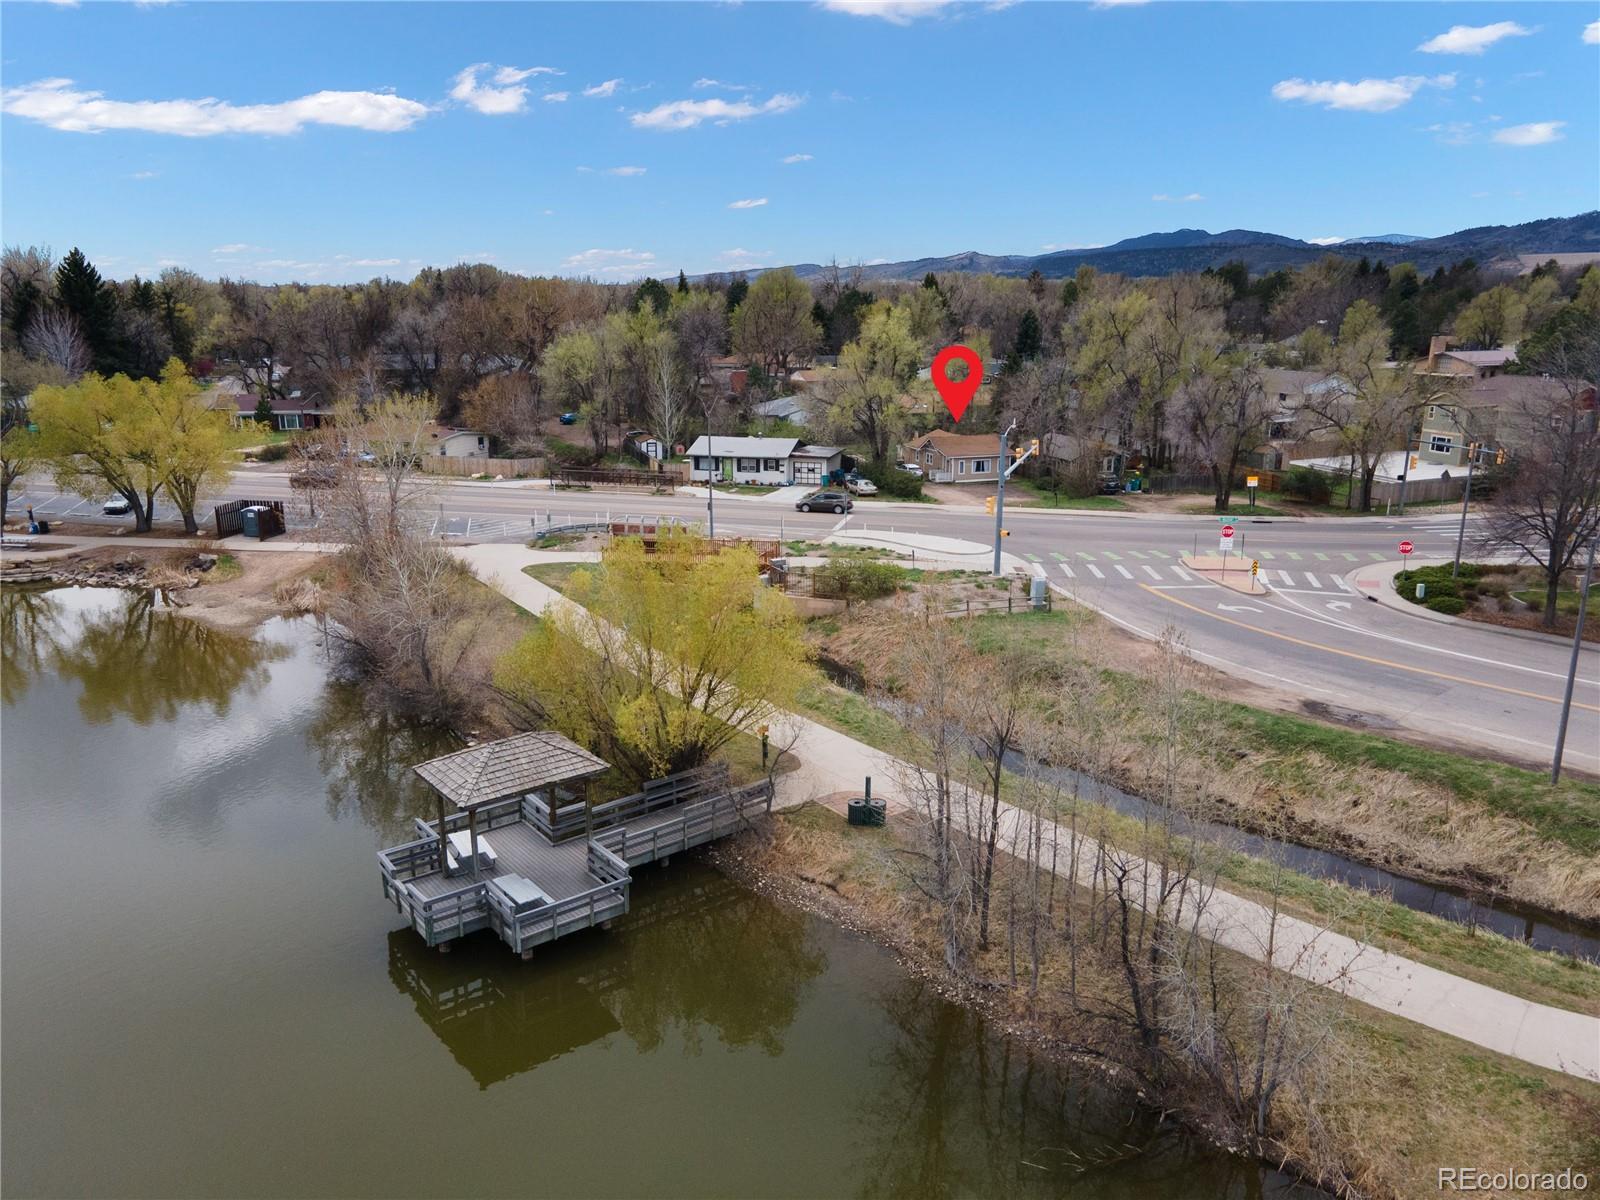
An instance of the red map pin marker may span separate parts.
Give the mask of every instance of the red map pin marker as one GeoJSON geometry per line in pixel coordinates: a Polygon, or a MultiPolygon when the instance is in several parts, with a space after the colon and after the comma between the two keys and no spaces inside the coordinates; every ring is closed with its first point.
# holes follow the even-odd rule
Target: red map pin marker
{"type": "Polygon", "coordinates": [[[954,420],[959,422],[974,396],[982,380],[982,362],[978,355],[968,347],[958,344],[945,347],[937,353],[933,360],[930,373],[935,387],[954,420]],[[968,369],[965,379],[952,381],[947,376],[948,366],[954,359],[966,363],[968,369]]]}

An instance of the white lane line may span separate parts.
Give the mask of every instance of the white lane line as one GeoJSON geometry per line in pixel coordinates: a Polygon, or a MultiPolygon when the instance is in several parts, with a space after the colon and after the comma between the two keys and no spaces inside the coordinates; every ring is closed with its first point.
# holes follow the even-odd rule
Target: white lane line
{"type": "Polygon", "coordinates": [[[1312,589],[1317,590],[1321,590],[1321,584],[1316,575],[1308,571],[1305,575],[1312,589]]]}
{"type": "Polygon", "coordinates": [[[830,532],[837,532],[845,527],[851,519],[851,514],[847,514],[838,521],[830,532]]]}
{"type": "Polygon", "coordinates": [[[1182,566],[1173,566],[1171,569],[1177,577],[1186,582],[1191,581],[1194,577],[1186,571],[1182,566]]]}
{"type": "Polygon", "coordinates": [[[1153,580],[1160,582],[1161,578],[1160,574],[1155,568],[1145,564],[1141,569],[1153,580]]]}
{"type": "Polygon", "coordinates": [[[1123,577],[1130,580],[1134,578],[1131,572],[1125,567],[1120,564],[1114,564],[1114,569],[1123,577]]]}
{"type": "Polygon", "coordinates": [[[1091,574],[1098,579],[1104,579],[1105,577],[1102,571],[1094,563],[1088,563],[1087,567],[1091,574]]]}
{"type": "Polygon", "coordinates": [[[1068,578],[1076,578],[1075,574],[1071,566],[1064,562],[1059,564],[1061,572],[1068,578]]]}
{"type": "Polygon", "coordinates": [[[1333,580],[1336,586],[1343,591],[1350,594],[1357,594],[1355,589],[1341,576],[1334,576],[1333,580]]]}

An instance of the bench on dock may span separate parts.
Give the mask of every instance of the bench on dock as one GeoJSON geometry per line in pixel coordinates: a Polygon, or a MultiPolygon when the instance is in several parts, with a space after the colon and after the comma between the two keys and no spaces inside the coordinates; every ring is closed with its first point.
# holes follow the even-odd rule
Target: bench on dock
{"type": "Polygon", "coordinates": [[[492,880],[492,885],[505,895],[515,912],[519,913],[546,906],[553,903],[552,899],[538,886],[523,876],[516,874],[506,874],[492,880]]]}
{"type": "MultiPolygon", "coordinates": [[[[448,834],[448,858],[452,872],[470,871],[472,864],[472,836],[468,830],[458,830],[448,834]]],[[[478,854],[478,865],[492,870],[497,864],[497,855],[486,838],[480,836],[477,840],[478,854]]]]}

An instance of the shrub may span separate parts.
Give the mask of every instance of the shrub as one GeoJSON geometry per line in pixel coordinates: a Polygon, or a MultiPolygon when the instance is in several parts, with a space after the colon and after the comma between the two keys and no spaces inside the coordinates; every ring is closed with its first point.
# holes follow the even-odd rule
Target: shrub
{"type": "Polygon", "coordinates": [[[1468,606],[1466,601],[1458,596],[1448,595],[1429,596],[1425,603],[1425,607],[1433,611],[1455,616],[1465,611],[1468,606]]]}
{"type": "Polygon", "coordinates": [[[815,594],[821,597],[841,598],[847,601],[873,599],[892,594],[898,590],[905,573],[903,569],[891,563],[846,559],[833,559],[814,573],[815,594]]]}
{"type": "MultiPolygon", "coordinates": [[[[601,456],[590,448],[575,444],[554,436],[550,436],[545,439],[545,448],[547,456],[560,466],[579,467],[593,467],[600,462],[601,456]]],[[[630,466],[636,465],[630,461],[630,466]]]]}
{"type": "Polygon", "coordinates": [[[1325,504],[1329,502],[1332,492],[1331,483],[1327,475],[1310,467],[1298,466],[1292,468],[1284,475],[1280,489],[1285,497],[1313,504],[1325,504]]]}
{"type": "Polygon", "coordinates": [[[861,472],[874,483],[882,494],[899,499],[921,500],[923,496],[923,480],[919,477],[897,469],[890,463],[870,464],[861,472]]]}
{"type": "Polygon", "coordinates": [[[266,445],[256,451],[254,456],[257,462],[277,462],[285,460],[289,456],[291,447],[289,443],[279,443],[266,445]]]}

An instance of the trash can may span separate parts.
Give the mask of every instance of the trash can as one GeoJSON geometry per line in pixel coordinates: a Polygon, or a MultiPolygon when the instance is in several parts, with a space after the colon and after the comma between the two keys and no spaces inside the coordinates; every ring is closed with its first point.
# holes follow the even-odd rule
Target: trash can
{"type": "Polygon", "coordinates": [[[1030,580],[1030,605],[1036,611],[1045,609],[1048,603],[1047,592],[1047,581],[1043,578],[1035,576],[1030,580]]]}

